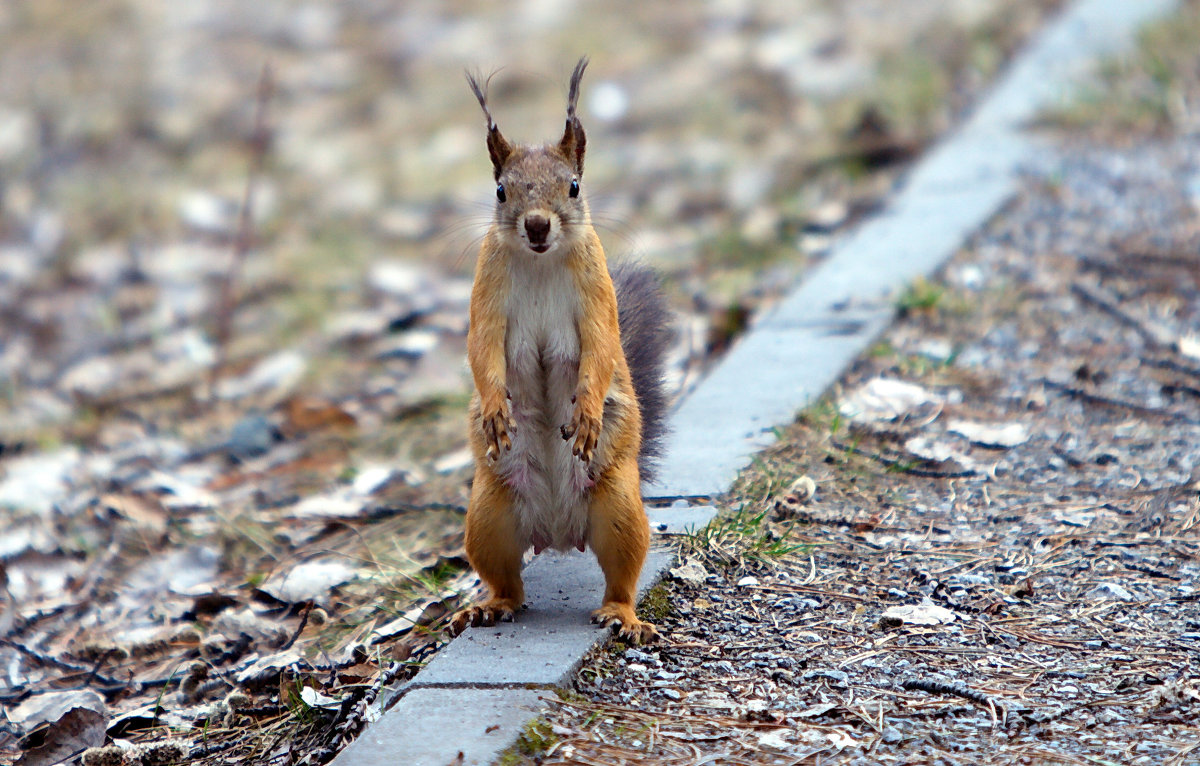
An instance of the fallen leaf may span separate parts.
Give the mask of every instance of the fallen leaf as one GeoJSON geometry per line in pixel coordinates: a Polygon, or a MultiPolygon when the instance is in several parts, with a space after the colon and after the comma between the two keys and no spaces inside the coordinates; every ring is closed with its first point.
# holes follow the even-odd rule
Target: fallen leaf
{"type": "Polygon", "coordinates": [[[122,516],[131,522],[135,527],[159,534],[165,533],[168,519],[166,512],[157,500],[134,494],[105,494],[99,500],[100,506],[111,512],[122,516]]]}
{"type": "Polygon", "coordinates": [[[309,686],[305,686],[300,693],[301,700],[311,708],[334,708],[340,706],[340,700],[336,698],[328,696],[309,686]]]}
{"type": "Polygon", "coordinates": [[[759,735],[757,744],[761,747],[774,750],[786,751],[792,748],[793,744],[786,729],[773,729],[759,735]]]}
{"type": "Polygon", "coordinates": [[[288,603],[298,603],[308,601],[327,602],[330,589],[354,578],[358,575],[358,569],[339,559],[326,558],[304,562],[283,573],[275,573],[258,588],[276,599],[288,603]]]}
{"type": "Polygon", "coordinates": [[[16,761],[16,766],[53,766],[71,761],[89,747],[104,745],[108,715],[86,707],[73,707],[50,724],[45,732],[42,744],[27,751],[16,761]]]}
{"type": "Polygon", "coordinates": [[[933,625],[946,624],[957,620],[957,615],[950,610],[935,604],[926,599],[920,604],[914,605],[899,605],[890,607],[884,611],[880,618],[880,627],[895,627],[902,624],[913,625],[933,625]]]}
{"type": "Polygon", "coordinates": [[[936,413],[945,402],[945,398],[915,384],[881,377],[877,377],[860,386],[845,396],[839,406],[839,412],[853,421],[866,424],[892,421],[920,411],[927,417],[936,413]]]}
{"type": "Polygon", "coordinates": [[[823,703],[811,707],[794,715],[797,717],[802,718],[815,718],[821,716],[830,711],[838,707],[838,703],[823,703]]]}
{"type": "Polygon", "coordinates": [[[72,690],[48,692],[31,696],[15,707],[7,711],[7,716],[10,722],[27,732],[43,724],[58,720],[71,710],[77,708],[83,708],[102,714],[106,712],[106,705],[100,694],[91,690],[72,690]]]}
{"type": "Polygon", "coordinates": [[[1023,423],[985,423],[962,420],[953,420],[947,426],[947,430],[961,435],[974,443],[987,447],[1007,449],[1020,445],[1029,440],[1029,430],[1023,423]]]}
{"type": "Polygon", "coordinates": [[[951,441],[927,436],[915,436],[905,441],[904,448],[909,454],[920,459],[936,465],[941,469],[950,471],[975,470],[977,465],[974,460],[951,441]]]}
{"type": "Polygon", "coordinates": [[[238,672],[235,677],[238,685],[253,687],[274,682],[280,678],[282,671],[302,661],[303,658],[297,649],[291,648],[286,650],[257,659],[249,665],[238,672]]]}
{"type": "Polygon", "coordinates": [[[312,396],[294,396],[286,401],[283,406],[285,417],[285,429],[290,435],[330,428],[354,428],[357,424],[356,418],[339,405],[326,399],[312,396]]]}

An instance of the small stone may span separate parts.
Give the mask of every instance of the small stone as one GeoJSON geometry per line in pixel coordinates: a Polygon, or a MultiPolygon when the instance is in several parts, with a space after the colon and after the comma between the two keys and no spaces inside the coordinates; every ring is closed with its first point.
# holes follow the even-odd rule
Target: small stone
{"type": "Polygon", "coordinates": [[[178,205],[178,212],[181,220],[191,228],[208,233],[223,233],[231,229],[238,213],[237,206],[230,201],[208,192],[196,190],[185,193],[180,199],[178,205]]]}
{"type": "Polygon", "coordinates": [[[392,260],[377,263],[371,269],[368,276],[368,283],[374,289],[387,294],[402,297],[411,296],[426,286],[428,280],[426,275],[422,269],[406,262],[392,260]]]}
{"type": "Polygon", "coordinates": [[[1101,583],[1089,591],[1085,594],[1087,598],[1095,600],[1113,600],[1130,601],[1134,600],[1133,594],[1123,587],[1115,583],[1101,583]]]}
{"type": "Polygon", "coordinates": [[[411,330],[395,338],[388,339],[379,346],[375,353],[377,359],[399,358],[413,360],[418,360],[436,347],[440,339],[437,333],[425,330],[411,330]]]}
{"type": "Polygon", "coordinates": [[[677,701],[682,699],[682,693],[675,689],[667,688],[662,690],[662,694],[667,697],[673,700],[677,701]]]}
{"type": "Polygon", "coordinates": [[[284,350],[266,358],[257,363],[247,374],[239,378],[228,379],[218,382],[217,392],[220,397],[226,399],[237,399],[245,396],[269,391],[277,397],[282,397],[291,391],[300,381],[307,369],[307,359],[297,351],[284,350]]]}
{"type": "Polygon", "coordinates": [[[272,422],[262,414],[253,414],[243,418],[234,425],[229,440],[226,445],[226,452],[236,460],[243,461],[266,454],[278,438],[278,433],[272,422]]]}
{"type": "Polygon", "coordinates": [[[753,587],[759,585],[759,580],[753,576],[747,576],[737,580],[737,587],[753,587]]]}
{"type": "Polygon", "coordinates": [[[809,213],[807,219],[807,227],[811,230],[817,232],[830,232],[841,226],[847,220],[849,209],[845,202],[838,200],[829,200],[814,207],[809,213]]]}
{"type": "Polygon", "coordinates": [[[647,665],[658,664],[657,657],[653,654],[640,650],[635,647],[630,647],[625,651],[624,656],[625,659],[632,662],[644,663],[647,665]]]}
{"type": "Polygon", "coordinates": [[[687,585],[698,587],[704,584],[708,575],[707,570],[697,562],[690,561],[669,570],[670,575],[677,580],[687,585]]]}
{"type": "Polygon", "coordinates": [[[824,679],[832,681],[836,684],[846,686],[849,682],[849,677],[846,672],[838,670],[815,670],[804,674],[801,679],[806,681],[824,679]]]}
{"type": "Polygon", "coordinates": [[[894,744],[900,742],[903,738],[903,734],[893,726],[887,726],[882,734],[883,741],[888,744],[894,744]]]}
{"type": "Polygon", "coordinates": [[[803,475],[794,480],[788,489],[788,497],[794,497],[798,503],[806,503],[814,497],[816,489],[815,481],[809,475],[803,475]]]}

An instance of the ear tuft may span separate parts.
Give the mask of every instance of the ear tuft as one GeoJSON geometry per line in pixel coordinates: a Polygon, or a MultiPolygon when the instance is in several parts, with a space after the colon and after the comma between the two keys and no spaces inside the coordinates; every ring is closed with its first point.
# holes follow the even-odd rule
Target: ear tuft
{"type": "Polygon", "coordinates": [[[564,134],[559,146],[560,151],[573,163],[576,174],[581,176],[583,171],[583,162],[586,146],[586,137],[583,127],[576,114],[581,78],[589,62],[588,58],[585,56],[580,58],[571,76],[568,95],[567,116],[564,134]]]}
{"type": "Polygon", "coordinates": [[[491,76],[480,86],[478,76],[469,72],[465,73],[469,86],[476,97],[486,117],[488,130],[487,144],[494,171],[494,177],[498,180],[505,162],[511,153],[512,148],[508,141],[502,136],[487,106],[487,89],[491,76]]]}

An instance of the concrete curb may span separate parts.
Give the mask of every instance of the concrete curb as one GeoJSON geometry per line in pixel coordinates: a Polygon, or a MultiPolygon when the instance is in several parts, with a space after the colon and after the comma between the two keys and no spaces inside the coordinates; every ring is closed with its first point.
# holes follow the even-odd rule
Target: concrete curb
{"type": "MultiPolygon", "coordinates": [[[[649,488],[648,498],[705,498],[723,493],[755,452],[774,441],[770,426],[791,421],[798,410],[821,395],[892,321],[895,295],[918,276],[931,274],[1015,192],[1020,166],[1036,158],[1039,147],[1019,130],[1042,110],[1063,101],[1078,77],[1099,57],[1127,46],[1138,26],[1178,5],[1176,0],[1079,0],[1039,33],[969,120],[921,160],[883,213],[850,235],[790,296],[759,322],[688,397],[676,413],[660,480],[649,488]]],[[[570,681],[587,651],[607,637],[587,624],[587,613],[598,604],[604,581],[591,556],[542,556],[525,569],[530,608],[513,624],[469,630],[450,644],[401,692],[401,700],[332,762],[340,766],[406,763],[414,766],[489,763],[515,740],[541,708],[540,696],[570,681]]],[[[652,528],[670,532],[706,525],[715,508],[690,508],[686,504],[650,511],[652,528]]],[[[638,587],[643,594],[672,563],[671,553],[658,548],[651,553],[638,587]]]]}

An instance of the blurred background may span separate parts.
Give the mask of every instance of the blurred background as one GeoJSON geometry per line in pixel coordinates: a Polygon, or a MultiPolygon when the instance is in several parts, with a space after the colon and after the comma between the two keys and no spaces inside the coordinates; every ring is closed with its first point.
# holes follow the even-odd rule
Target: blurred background
{"type": "MultiPolygon", "coordinates": [[[[465,332],[471,270],[495,200],[482,116],[463,79],[464,68],[491,75],[491,109],[507,138],[534,143],[561,136],[568,74],[581,54],[591,56],[579,110],[589,138],[584,186],[609,256],[641,258],[661,271],[679,321],[671,375],[678,392],[858,220],[878,206],[912,156],[953,126],[1013,52],[1059,4],[1056,0],[794,0],[788,2],[472,1],[11,0],[0,4],[0,566],[0,630],[61,664],[37,662],[11,645],[0,646],[6,677],[0,696],[13,703],[48,685],[79,685],[79,675],[144,681],[143,691],[106,692],[107,716],[129,720],[198,655],[216,672],[242,672],[253,647],[263,674],[294,672],[306,662],[363,663],[364,646],[378,659],[358,679],[376,680],[387,659],[415,662],[442,642],[438,620],[473,580],[461,559],[461,510],[467,495],[465,332]]],[[[180,727],[205,715],[195,685],[171,706],[180,727]]],[[[158,714],[119,729],[127,737],[151,736],[158,714]]],[[[31,728],[27,720],[0,735],[0,753],[31,728]]]]}
{"type": "MultiPolygon", "coordinates": [[[[412,301],[461,306],[476,247],[490,214],[492,195],[481,116],[462,79],[464,67],[492,74],[492,100],[501,127],[513,140],[544,141],[560,133],[567,76],[580,54],[593,58],[584,84],[582,114],[590,136],[586,186],[609,254],[640,256],[663,270],[681,312],[734,310],[731,322],[784,283],[892,179],[870,173],[903,160],[948,126],[1052,3],[1038,0],[711,2],[672,7],[642,2],[521,2],[501,8],[466,2],[188,2],[46,0],[6,3],[0,11],[0,317],[0,403],[6,437],[33,435],[74,415],[75,405],[179,388],[221,356],[224,334],[234,363],[292,347],[308,357],[296,375],[321,389],[360,351],[343,340],[377,340],[412,301]],[[239,211],[250,174],[256,93],[267,65],[272,70],[262,171],[254,179],[253,244],[242,263],[232,263],[239,211]],[[230,334],[213,326],[232,270],[237,284],[230,334]]],[[[725,342],[703,325],[688,354],[725,342]]],[[[409,355],[430,352],[444,338],[421,335],[409,355]]],[[[456,321],[423,323],[437,336],[462,330],[456,321]]],[[[385,364],[373,369],[398,379],[412,371],[385,364]]]]}

